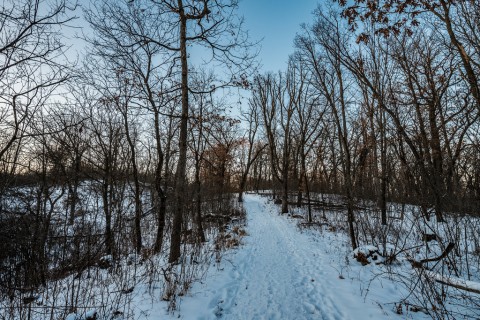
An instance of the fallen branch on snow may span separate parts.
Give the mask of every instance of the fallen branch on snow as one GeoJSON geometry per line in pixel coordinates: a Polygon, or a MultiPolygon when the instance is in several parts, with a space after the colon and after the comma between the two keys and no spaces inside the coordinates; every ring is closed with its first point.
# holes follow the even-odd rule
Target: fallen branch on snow
{"type": "Polygon", "coordinates": [[[460,278],[450,277],[445,276],[429,271],[425,271],[425,274],[429,277],[433,279],[437,282],[442,284],[473,293],[480,294],[480,283],[475,282],[461,279],[460,278]]]}
{"type": "Polygon", "coordinates": [[[425,259],[418,261],[411,259],[407,259],[412,265],[413,268],[420,268],[425,269],[425,275],[439,283],[472,293],[480,294],[480,283],[475,282],[453,277],[444,276],[428,270],[423,266],[424,263],[438,261],[446,257],[453,249],[455,245],[454,243],[449,243],[447,247],[441,255],[435,258],[431,258],[425,259]]]}

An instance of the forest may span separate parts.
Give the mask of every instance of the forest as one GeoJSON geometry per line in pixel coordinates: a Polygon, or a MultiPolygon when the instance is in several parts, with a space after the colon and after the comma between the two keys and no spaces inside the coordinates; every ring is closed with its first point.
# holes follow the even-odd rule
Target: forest
{"type": "Polygon", "coordinates": [[[259,42],[250,38],[238,10],[241,0],[111,0],[86,2],[69,0],[4,0],[0,7],[0,319],[137,319],[130,295],[141,283],[172,312],[179,309],[178,300],[229,251],[242,246],[242,238],[248,238],[247,214],[243,205],[248,194],[260,194],[277,206],[278,215],[291,217],[300,229],[343,234],[355,264],[380,264],[384,273],[405,285],[405,296],[393,308],[400,314],[413,308],[430,319],[479,318],[480,306],[480,2],[473,0],[323,0],[298,31],[288,63],[280,72],[260,72],[258,58],[259,42]],[[86,25],[84,30],[75,25],[79,21],[86,25]],[[373,261],[373,250],[380,260],[373,261]]]}

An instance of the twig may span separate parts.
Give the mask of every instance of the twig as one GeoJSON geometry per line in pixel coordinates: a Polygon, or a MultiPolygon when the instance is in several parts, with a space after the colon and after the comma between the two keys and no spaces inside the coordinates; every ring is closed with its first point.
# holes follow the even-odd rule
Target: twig
{"type": "Polygon", "coordinates": [[[440,256],[433,258],[429,258],[418,261],[416,261],[412,259],[408,259],[408,260],[411,264],[413,268],[424,268],[424,266],[423,265],[428,262],[431,262],[438,261],[444,258],[452,251],[455,246],[455,244],[453,243],[449,243],[447,247],[440,256]]]}

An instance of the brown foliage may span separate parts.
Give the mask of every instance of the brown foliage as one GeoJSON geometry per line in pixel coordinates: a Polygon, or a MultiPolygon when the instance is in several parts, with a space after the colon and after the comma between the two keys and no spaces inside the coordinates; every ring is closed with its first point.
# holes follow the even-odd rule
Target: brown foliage
{"type": "MultiPolygon", "coordinates": [[[[387,37],[405,32],[407,34],[412,34],[412,29],[420,24],[417,16],[423,12],[428,11],[434,11],[444,3],[448,5],[454,5],[458,0],[382,0],[378,1],[374,0],[355,0],[353,4],[349,5],[346,0],[333,0],[343,6],[342,17],[346,18],[350,26],[350,31],[356,31],[358,28],[358,21],[364,22],[368,21],[376,26],[375,33],[387,37]]],[[[368,35],[362,32],[357,38],[357,42],[366,42],[370,39],[368,35]]]]}

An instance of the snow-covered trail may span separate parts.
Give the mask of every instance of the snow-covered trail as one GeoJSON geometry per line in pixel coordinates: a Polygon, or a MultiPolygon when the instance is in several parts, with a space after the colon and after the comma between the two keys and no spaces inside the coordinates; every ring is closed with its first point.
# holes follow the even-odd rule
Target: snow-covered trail
{"type": "Polygon", "coordinates": [[[251,196],[246,196],[245,205],[248,217],[248,232],[250,236],[247,240],[243,257],[231,272],[231,280],[212,302],[217,300],[225,318],[264,319],[311,319],[314,314],[320,319],[344,319],[345,315],[336,307],[336,303],[327,292],[323,282],[325,274],[322,270],[324,263],[318,255],[311,251],[311,243],[306,242],[292,226],[290,222],[267,209],[263,199],[251,196]]]}
{"type": "Polygon", "coordinates": [[[186,298],[181,304],[180,317],[186,319],[384,319],[389,316],[371,302],[365,302],[358,292],[358,287],[349,280],[339,278],[339,273],[330,265],[331,256],[325,252],[328,245],[314,240],[311,236],[300,232],[292,221],[278,214],[278,208],[267,202],[266,198],[254,195],[246,195],[244,205],[247,212],[247,236],[243,239],[244,243],[233,256],[227,256],[223,271],[208,279],[201,285],[194,286],[192,291],[193,297],[186,298]]]}

